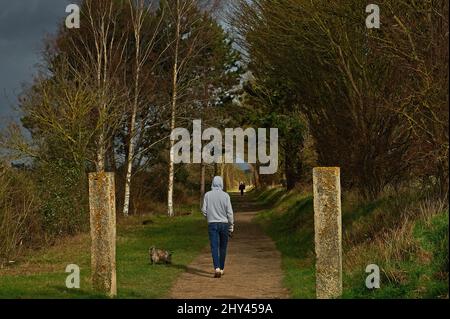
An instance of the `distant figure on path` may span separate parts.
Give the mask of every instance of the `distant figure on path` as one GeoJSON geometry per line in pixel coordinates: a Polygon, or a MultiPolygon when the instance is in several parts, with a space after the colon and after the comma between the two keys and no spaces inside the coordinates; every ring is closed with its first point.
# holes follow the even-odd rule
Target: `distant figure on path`
{"type": "Polygon", "coordinates": [[[246,186],[242,181],[239,186],[239,189],[242,197],[244,194],[244,193],[246,186]]]}
{"type": "Polygon", "coordinates": [[[203,203],[202,212],[207,219],[208,223],[208,230],[215,273],[214,278],[220,278],[224,273],[225,263],[229,236],[234,232],[234,217],[230,197],[227,193],[223,191],[223,180],[219,175],[213,178],[212,186],[212,190],[205,194],[203,203]]]}

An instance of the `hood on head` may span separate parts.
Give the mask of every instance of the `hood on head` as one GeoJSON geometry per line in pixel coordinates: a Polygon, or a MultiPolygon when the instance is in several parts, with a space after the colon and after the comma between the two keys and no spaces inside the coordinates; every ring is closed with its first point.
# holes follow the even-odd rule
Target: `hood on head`
{"type": "Polygon", "coordinates": [[[214,178],[212,184],[212,189],[219,190],[223,190],[223,181],[222,177],[218,176],[217,176],[215,177],[214,178]]]}

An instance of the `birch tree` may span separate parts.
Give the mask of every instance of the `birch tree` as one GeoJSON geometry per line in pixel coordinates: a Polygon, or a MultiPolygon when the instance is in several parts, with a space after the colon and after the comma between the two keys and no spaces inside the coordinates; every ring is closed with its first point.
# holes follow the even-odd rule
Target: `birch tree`
{"type": "MultiPolygon", "coordinates": [[[[165,4],[168,9],[169,19],[169,23],[174,25],[173,40],[171,78],[171,86],[170,109],[171,110],[170,131],[173,131],[176,127],[177,109],[180,90],[180,76],[189,60],[193,56],[194,52],[198,46],[198,35],[191,34],[193,23],[188,17],[191,12],[196,9],[197,1],[193,0],[175,0],[171,5],[165,0],[165,4]],[[181,52],[180,48],[182,39],[188,42],[187,47],[181,52]]],[[[171,139],[170,144],[169,166],[168,183],[168,194],[167,198],[168,216],[172,217],[175,216],[173,199],[175,170],[174,159],[175,155],[173,149],[176,142],[171,139]]]]}
{"type": "Polygon", "coordinates": [[[111,141],[123,117],[126,92],[126,88],[120,85],[125,57],[127,41],[127,30],[122,21],[124,7],[123,3],[103,0],[99,1],[87,0],[82,3],[81,12],[83,22],[80,29],[63,30],[57,40],[59,51],[67,56],[72,75],[70,75],[86,87],[93,87],[97,93],[97,99],[95,109],[92,115],[96,133],[96,151],[95,166],[98,173],[106,170],[106,154],[112,145],[111,141]]]}
{"type": "Polygon", "coordinates": [[[152,5],[146,5],[144,0],[138,0],[136,4],[131,0],[129,2],[132,28],[134,40],[134,88],[129,127],[129,139],[126,163],[125,191],[124,198],[123,215],[128,217],[129,213],[131,186],[133,171],[133,164],[135,157],[137,128],[137,118],[141,107],[142,99],[142,83],[141,83],[143,66],[150,63],[151,65],[147,72],[152,72],[155,66],[158,62],[159,58],[150,59],[158,40],[158,36],[164,15],[164,11],[150,32],[144,33],[143,29],[147,20],[155,18],[152,5]]]}
{"type": "MultiPolygon", "coordinates": [[[[170,3],[164,0],[163,5],[167,6],[168,18],[169,41],[171,45],[170,56],[171,83],[170,98],[170,127],[171,131],[181,124],[181,120],[190,121],[209,106],[223,106],[224,98],[229,92],[230,88],[238,83],[240,69],[236,64],[239,57],[233,49],[231,43],[223,30],[213,18],[221,7],[221,1],[217,0],[208,1],[190,0],[177,0],[170,3]]],[[[173,200],[175,171],[173,147],[176,141],[170,141],[168,185],[168,215],[174,217],[173,200]]]]}

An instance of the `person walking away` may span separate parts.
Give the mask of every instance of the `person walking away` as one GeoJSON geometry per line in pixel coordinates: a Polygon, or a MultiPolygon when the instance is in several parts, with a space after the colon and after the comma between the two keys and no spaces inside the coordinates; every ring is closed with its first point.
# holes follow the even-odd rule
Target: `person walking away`
{"type": "Polygon", "coordinates": [[[207,218],[208,224],[208,231],[214,268],[214,278],[220,278],[224,273],[227,249],[229,236],[234,232],[234,215],[230,197],[227,193],[223,191],[223,179],[219,176],[217,176],[213,179],[211,191],[207,192],[204,197],[202,209],[203,215],[207,218]]]}
{"type": "Polygon", "coordinates": [[[242,197],[244,195],[245,187],[244,183],[242,181],[239,186],[239,189],[242,197]]]}

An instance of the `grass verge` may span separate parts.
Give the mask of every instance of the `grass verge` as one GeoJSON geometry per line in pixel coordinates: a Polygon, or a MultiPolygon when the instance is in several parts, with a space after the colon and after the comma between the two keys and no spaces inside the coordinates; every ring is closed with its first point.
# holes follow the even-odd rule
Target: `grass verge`
{"type": "MultiPolygon", "coordinates": [[[[166,297],[175,279],[184,271],[186,267],[201,251],[207,244],[207,234],[204,220],[200,213],[189,216],[177,217],[172,219],[165,217],[132,217],[118,225],[117,252],[117,264],[118,298],[157,299],[166,297]],[[162,265],[149,265],[148,248],[154,245],[174,252],[172,265],[168,266],[162,265]],[[151,220],[150,225],[142,225],[143,220],[151,220]]],[[[47,299],[86,298],[103,298],[91,290],[90,269],[90,239],[88,235],[81,235],[76,237],[65,239],[57,245],[44,251],[37,251],[13,266],[0,270],[0,298],[4,299],[31,298],[47,299]],[[68,264],[77,264],[81,270],[81,289],[66,289],[65,282],[67,275],[64,270],[68,264]]]]}
{"type": "MultiPolygon", "coordinates": [[[[431,201],[415,196],[405,195],[399,198],[388,197],[374,202],[360,203],[351,196],[345,195],[343,199],[343,246],[344,298],[448,298],[448,283],[449,263],[448,234],[449,230],[448,207],[442,203],[431,201]],[[366,265],[377,264],[381,270],[381,289],[369,290],[365,287],[366,265]]],[[[282,265],[284,273],[284,284],[291,292],[293,298],[307,299],[315,297],[314,226],[313,199],[310,194],[301,194],[293,192],[280,194],[280,190],[271,190],[259,194],[259,200],[266,201],[277,198],[271,208],[259,214],[257,220],[274,240],[282,255],[282,265]]]]}

